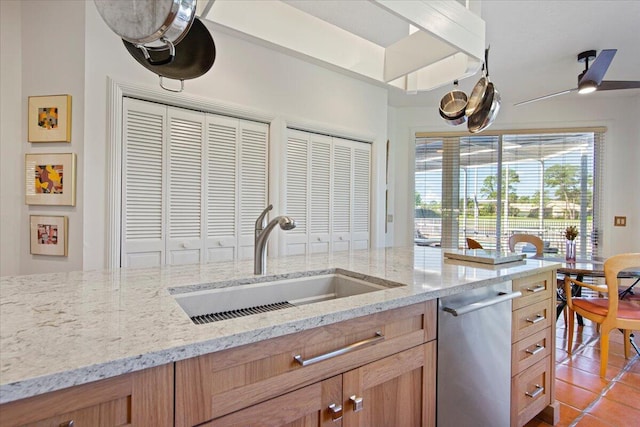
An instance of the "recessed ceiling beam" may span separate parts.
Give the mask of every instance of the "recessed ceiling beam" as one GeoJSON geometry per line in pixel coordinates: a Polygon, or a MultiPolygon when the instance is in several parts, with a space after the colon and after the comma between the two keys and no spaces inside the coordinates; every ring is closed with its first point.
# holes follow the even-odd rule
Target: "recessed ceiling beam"
{"type": "Polygon", "coordinates": [[[340,27],[281,1],[273,0],[216,0],[207,4],[208,11],[204,18],[233,31],[297,55],[325,63],[377,82],[386,83],[410,92],[429,90],[475,74],[481,67],[485,45],[485,28],[483,20],[456,1],[448,0],[373,0],[369,3],[377,6],[407,23],[407,28],[414,28],[412,33],[386,47],[381,46],[340,27]]]}

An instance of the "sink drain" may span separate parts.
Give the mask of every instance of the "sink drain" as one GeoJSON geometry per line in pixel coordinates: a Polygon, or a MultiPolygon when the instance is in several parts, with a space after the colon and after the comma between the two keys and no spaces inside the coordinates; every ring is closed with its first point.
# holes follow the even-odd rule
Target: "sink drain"
{"type": "Polygon", "coordinates": [[[206,314],[190,317],[194,324],[205,324],[225,320],[242,317],[250,315],[268,312],[287,308],[296,307],[289,302],[285,301],[275,303],[228,311],[206,314]]]}

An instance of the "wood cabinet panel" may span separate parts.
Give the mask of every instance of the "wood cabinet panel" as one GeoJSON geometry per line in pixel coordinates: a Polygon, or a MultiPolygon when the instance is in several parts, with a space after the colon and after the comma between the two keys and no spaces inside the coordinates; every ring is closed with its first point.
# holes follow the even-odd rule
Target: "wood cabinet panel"
{"type": "Polygon", "coordinates": [[[342,375],[338,376],[304,387],[281,396],[219,418],[203,425],[205,427],[236,427],[240,426],[247,427],[253,426],[268,427],[316,427],[341,426],[340,421],[334,422],[328,409],[331,404],[339,405],[342,397],[342,375]]]}
{"type": "Polygon", "coordinates": [[[409,348],[422,344],[427,340],[435,338],[435,327],[436,301],[429,301],[293,334],[233,349],[182,361],[176,362],[176,425],[180,427],[198,424],[264,401],[297,388],[302,387],[409,348]],[[385,339],[360,349],[303,367],[293,359],[298,354],[305,360],[376,336],[379,331],[385,339]]]}
{"type": "Polygon", "coordinates": [[[550,362],[550,357],[548,356],[541,361],[535,364],[512,378],[512,413],[511,417],[513,426],[522,426],[551,403],[551,375],[550,371],[553,367],[550,362]]]}
{"type": "Polygon", "coordinates": [[[516,342],[520,340],[544,329],[550,326],[555,317],[549,300],[545,300],[520,309],[513,312],[512,341],[516,342]]]}
{"type": "Polygon", "coordinates": [[[522,296],[514,300],[513,301],[513,309],[515,310],[547,299],[551,297],[556,287],[555,274],[552,272],[544,272],[542,273],[513,280],[513,291],[522,291],[522,296]]]}
{"type": "Polygon", "coordinates": [[[73,387],[10,403],[0,406],[2,427],[20,426],[57,427],[72,420],[75,427],[90,426],[131,426],[168,427],[173,425],[173,365],[170,364],[83,385],[73,387]]]}
{"type": "Polygon", "coordinates": [[[365,426],[392,427],[414,427],[435,425],[435,341],[396,354],[345,373],[343,383],[343,402],[344,412],[343,427],[365,426]]]}
{"type": "Polygon", "coordinates": [[[535,416],[541,416],[547,422],[553,425],[559,420],[559,406],[555,400],[555,324],[556,271],[551,271],[513,280],[514,289],[522,292],[523,296],[513,301],[512,328],[512,383],[511,426],[523,426],[535,416]]]}
{"type": "Polygon", "coordinates": [[[550,327],[525,338],[512,345],[512,375],[515,375],[551,354],[553,343],[551,339],[552,333],[550,327]]]}

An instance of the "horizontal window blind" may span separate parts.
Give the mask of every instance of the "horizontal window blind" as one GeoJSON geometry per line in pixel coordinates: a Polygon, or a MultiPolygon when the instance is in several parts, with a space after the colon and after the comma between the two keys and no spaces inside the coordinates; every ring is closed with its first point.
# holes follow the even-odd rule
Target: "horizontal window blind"
{"type": "Polygon", "coordinates": [[[534,234],[542,238],[545,243],[547,252],[564,252],[564,229],[573,224],[579,229],[577,244],[578,255],[597,255],[602,236],[599,232],[600,212],[600,165],[604,142],[604,132],[571,132],[551,133],[524,133],[472,136],[421,136],[416,138],[415,189],[415,239],[417,244],[464,248],[467,236],[476,240],[484,247],[506,249],[509,235],[516,233],[534,234]]]}

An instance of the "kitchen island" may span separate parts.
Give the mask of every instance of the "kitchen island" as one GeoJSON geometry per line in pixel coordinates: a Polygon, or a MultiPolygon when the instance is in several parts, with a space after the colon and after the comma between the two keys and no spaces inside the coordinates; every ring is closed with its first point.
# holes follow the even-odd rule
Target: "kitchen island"
{"type": "Polygon", "coordinates": [[[253,276],[253,261],[246,261],[140,269],[124,269],[10,277],[2,277],[0,285],[0,403],[6,403],[101,380],[256,343],[434,300],[441,297],[506,281],[554,271],[558,264],[536,260],[528,260],[496,266],[475,264],[445,259],[440,249],[424,247],[379,249],[310,256],[296,256],[268,259],[267,276],[253,276]],[[343,271],[352,276],[389,286],[380,291],[196,326],[175,301],[174,295],[216,287],[236,286],[277,279],[309,276],[343,271]]]}

